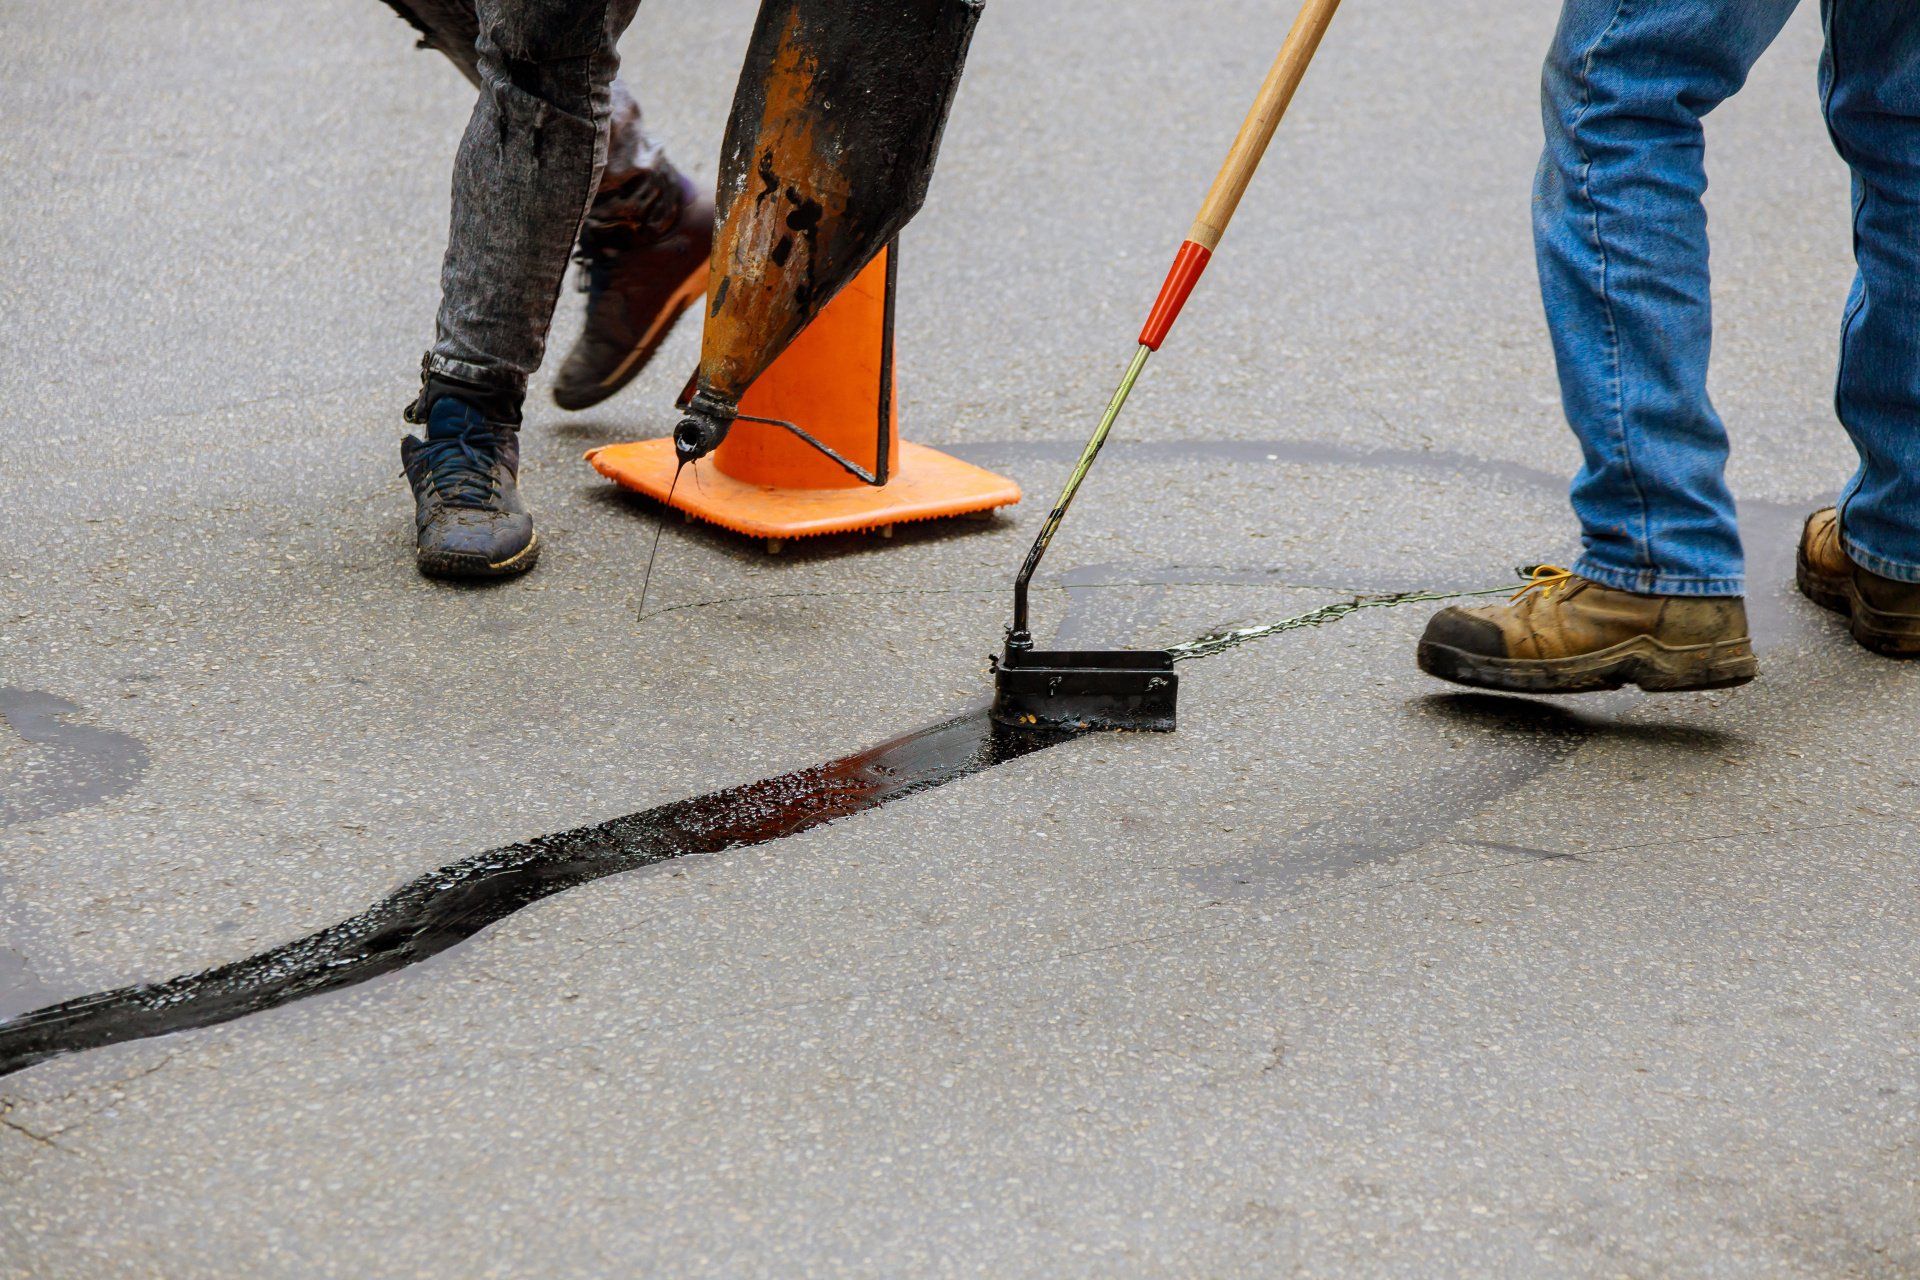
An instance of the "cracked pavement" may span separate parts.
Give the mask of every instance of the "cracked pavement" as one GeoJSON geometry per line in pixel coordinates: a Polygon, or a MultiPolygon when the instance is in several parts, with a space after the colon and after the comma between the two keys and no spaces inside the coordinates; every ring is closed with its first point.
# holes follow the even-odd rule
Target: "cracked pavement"
{"type": "MultiPolygon", "coordinates": [[[[1541,704],[1449,693],[1412,669],[1423,606],[1369,612],[1185,665],[1179,734],[1083,739],[785,841],[668,863],[546,899],[421,966],[218,1027],[64,1058],[0,1079],[0,1276],[1909,1276],[1920,1273],[1919,671],[1866,656],[1790,588],[1792,536],[1851,465],[1828,403],[1848,262],[1846,179],[1818,120],[1811,6],[1709,130],[1720,336],[1714,375],[1752,556],[1762,680],[1730,693],[1541,704]]],[[[586,415],[530,401],[525,484],[548,548],[532,576],[478,592],[418,580],[394,442],[434,306],[449,164],[470,91],[374,0],[129,6],[98,0],[17,0],[2,7],[0,508],[13,551],[0,571],[0,1013],[228,962],[343,919],[410,878],[479,850],[819,762],[934,722],[982,697],[1019,556],[1092,420],[1287,17],[1253,0],[990,1],[926,210],[905,235],[899,336],[905,433],[1018,478],[1030,501],[1000,519],[761,549],[678,521],[664,537],[645,619],[634,615],[654,515],[580,461],[588,446],[666,432],[698,338],[682,329],[644,378],[586,415]]],[[[1062,533],[1036,611],[1081,644],[1164,643],[1306,611],[1353,592],[1479,586],[1571,548],[1559,478],[1573,467],[1533,287],[1526,209],[1550,6],[1347,3],[1225,245],[1062,533]]],[[[648,0],[623,48],[653,130],[707,179],[754,6],[745,0],[648,0]]]]}

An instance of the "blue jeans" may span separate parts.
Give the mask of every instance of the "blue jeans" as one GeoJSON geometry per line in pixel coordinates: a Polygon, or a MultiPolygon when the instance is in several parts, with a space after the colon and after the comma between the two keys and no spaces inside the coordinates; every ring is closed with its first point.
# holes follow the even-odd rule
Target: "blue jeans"
{"type": "MultiPolygon", "coordinates": [[[[1711,332],[1702,117],[1740,88],[1799,0],[1566,0],[1542,84],[1546,142],[1533,205],[1537,261],[1567,416],[1583,448],[1584,464],[1570,491],[1586,549],[1575,571],[1604,585],[1645,594],[1743,595],[1745,564],[1726,476],[1727,435],[1705,389],[1711,332]]],[[[1860,455],[1860,467],[1839,498],[1847,551],[1862,567],[1891,578],[1920,583],[1920,0],[1823,0],[1826,45],[1818,81],[1830,135],[1852,170],[1856,279],[1844,311],[1836,408],[1860,455]]]]}

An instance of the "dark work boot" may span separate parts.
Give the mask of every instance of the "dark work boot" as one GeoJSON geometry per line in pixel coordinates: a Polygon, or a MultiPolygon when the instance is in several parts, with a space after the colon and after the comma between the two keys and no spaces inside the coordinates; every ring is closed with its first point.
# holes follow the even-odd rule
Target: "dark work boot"
{"type": "Polygon", "coordinates": [[[1798,555],[1797,580],[1800,591],[1815,603],[1847,617],[1852,637],[1865,648],[1889,658],[1920,658],[1920,585],[1891,579],[1870,572],[1852,561],[1842,542],[1839,520],[1835,508],[1824,508],[1811,515],[1805,525],[1798,555]]]}
{"type": "Polygon", "coordinates": [[[452,395],[436,398],[428,414],[425,439],[409,435],[401,440],[402,463],[416,500],[417,564],[424,575],[457,579],[481,579],[511,576],[528,570],[538,561],[539,545],[530,516],[517,491],[519,452],[517,432],[513,426],[488,421],[481,411],[452,395]]]}
{"type": "Polygon", "coordinates": [[[560,407],[575,411],[600,403],[621,389],[644,369],[681,314],[705,295],[715,219],[714,203],[688,180],[663,162],[661,168],[643,173],[597,198],[583,226],[576,258],[581,265],[580,286],[587,295],[585,328],[554,378],[553,397],[560,407]]]}

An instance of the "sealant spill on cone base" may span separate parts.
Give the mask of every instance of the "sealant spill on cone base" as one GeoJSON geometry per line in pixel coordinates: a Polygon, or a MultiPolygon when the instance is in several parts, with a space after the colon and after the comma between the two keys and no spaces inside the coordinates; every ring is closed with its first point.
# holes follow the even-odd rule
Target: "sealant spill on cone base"
{"type": "Polygon", "coordinates": [[[677,460],[671,437],[600,447],[585,456],[598,471],[624,486],[731,531],[770,541],[868,529],[889,530],[895,524],[993,511],[1021,500],[1015,482],[925,446],[900,442],[893,371],[888,249],[868,265],[808,326],[741,399],[739,420],[710,459],[694,463],[676,492],[672,486],[677,460]],[[883,486],[869,485],[781,426],[747,420],[756,416],[793,422],[863,468],[878,469],[881,423],[885,423],[892,472],[883,486]]]}

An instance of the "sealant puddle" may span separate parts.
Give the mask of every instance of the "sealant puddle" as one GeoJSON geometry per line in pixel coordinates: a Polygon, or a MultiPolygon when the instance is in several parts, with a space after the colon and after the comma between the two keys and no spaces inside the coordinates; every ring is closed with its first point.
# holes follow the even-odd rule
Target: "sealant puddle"
{"type": "Polygon", "coordinates": [[[216,1024],[368,980],[440,954],[533,902],[599,879],[685,856],[764,844],[949,783],[1082,735],[1065,730],[1010,730],[995,726],[983,707],[847,757],[736,787],[679,800],[595,826],[559,832],[474,855],[419,877],[361,913],[314,934],[227,965],[157,983],[123,987],[41,1008],[0,1026],[0,1076],[64,1054],[216,1024]]]}
{"type": "MultiPolygon", "coordinates": [[[[36,690],[0,686],[0,830],[57,817],[126,794],[137,786],[150,764],[147,747],[134,736],[72,719],[85,714],[82,707],[66,699],[36,690]]],[[[6,879],[0,876],[0,1021],[40,1005],[59,994],[41,980],[25,937],[30,930],[8,891],[6,879]]]]}
{"type": "Polygon", "coordinates": [[[0,828],[58,816],[125,794],[136,786],[149,764],[147,747],[132,735],[67,720],[83,712],[77,704],[54,695],[30,689],[0,687],[0,732],[11,732],[28,750],[19,767],[0,773],[0,828]]]}

